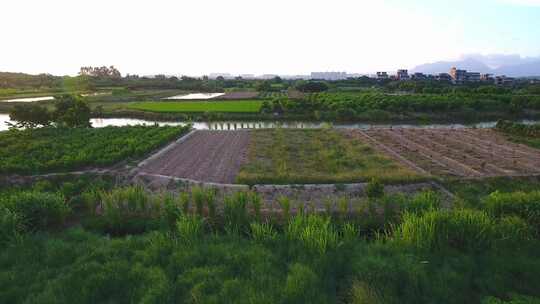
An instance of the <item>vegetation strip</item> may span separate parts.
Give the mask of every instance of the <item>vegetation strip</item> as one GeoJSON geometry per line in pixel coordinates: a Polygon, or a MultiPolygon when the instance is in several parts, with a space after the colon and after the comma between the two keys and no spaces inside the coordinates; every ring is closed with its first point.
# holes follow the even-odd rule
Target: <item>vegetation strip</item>
{"type": "Polygon", "coordinates": [[[133,109],[156,112],[167,112],[171,113],[178,112],[183,112],[187,113],[194,112],[200,112],[198,113],[209,112],[254,113],[258,113],[263,101],[257,100],[242,100],[238,101],[198,101],[194,102],[190,101],[180,102],[147,102],[135,103],[128,106],[129,109],[133,109]]]}

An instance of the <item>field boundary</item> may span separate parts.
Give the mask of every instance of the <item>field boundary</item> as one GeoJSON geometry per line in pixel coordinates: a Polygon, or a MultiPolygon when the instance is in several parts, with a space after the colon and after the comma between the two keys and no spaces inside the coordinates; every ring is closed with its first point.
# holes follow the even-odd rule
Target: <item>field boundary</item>
{"type": "Polygon", "coordinates": [[[159,157],[165,153],[172,149],[178,144],[182,143],[183,142],[193,135],[198,130],[191,130],[191,131],[186,134],[185,134],[176,140],[152,154],[148,157],[144,159],[137,164],[137,168],[141,168],[142,167],[152,160],[153,160],[159,157]]]}

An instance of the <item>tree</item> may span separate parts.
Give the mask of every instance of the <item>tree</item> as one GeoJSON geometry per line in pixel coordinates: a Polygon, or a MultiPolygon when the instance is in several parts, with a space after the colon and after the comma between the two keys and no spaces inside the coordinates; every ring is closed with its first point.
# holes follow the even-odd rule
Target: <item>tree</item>
{"type": "Polygon", "coordinates": [[[73,127],[91,127],[90,120],[91,114],[91,110],[87,103],[82,100],[79,96],[74,95],[70,95],[64,94],[65,95],[56,96],[55,106],[55,110],[53,114],[54,121],[60,126],[73,127]]]}
{"type": "Polygon", "coordinates": [[[260,81],[262,82],[257,82],[255,86],[256,90],[260,92],[269,91],[272,89],[271,86],[270,82],[266,81],[260,81]]]}
{"type": "Polygon", "coordinates": [[[299,83],[296,87],[299,91],[307,93],[313,93],[322,92],[328,90],[328,85],[324,82],[319,82],[312,81],[308,82],[303,82],[299,83]]]}
{"type": "Polygon", "coordinates": [[[10,119],[17,122],[14,124],[8,124],[13,128],[26,128],[31,129],[35,128],[39,126],[50,126],[52,117],[51,115],[45,107],[40,106],[36,104],[28,104],[26,105],[16,105],[13,109],[10,114],[10,119]]]}

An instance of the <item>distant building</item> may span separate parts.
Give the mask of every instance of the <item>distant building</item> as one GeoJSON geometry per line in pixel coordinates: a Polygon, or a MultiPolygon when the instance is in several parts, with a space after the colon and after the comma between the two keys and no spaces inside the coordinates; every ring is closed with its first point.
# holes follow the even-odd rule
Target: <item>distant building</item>
{"type": "Polygon", "coordinates": [[[493,75],[491,74],[481,74],[480,77],[480,81],[487,82],[493,82],[494,80],[493,75]]]}
{"type": "Polygon", "coordinates": [[[386,72],[377,72],[377,79],[383,80],[384,79],[388,79],[389,77],[388,78],[388,73],[386,72]]]}
{"type": "Polygon", "coordinates": [[[208,76],[209,79],[217,79],[219,77],[223,77],[225,79],[234,79],[234,76],[229,73],[210,73],[208,76]]]}
{"type": "Polygon", "coordinates": [[[467,71],[465,70],[457,69],[456,67],[452,67],[449,73],[454,83],[462,83],[466,81],[467,79],[467,71]]]}
{"type": "Polygon", "coordinates": [[[342,80],[347,79],[347,73],[345,72],[311,72],[311,79],[324,80],[328,80],[332,81],[337,80],[342,80]]]}
{"type": "Polygon", "coordinates": [[[477,72],[467,72],[466,75],[466,81],[475,82],[479,82],[481,79],[481,74],[477,72]]]}
{"type": "Polygon", "coordinates": [[[408,80],[410,78],[408,74],[408,70],[404,69],[400,69],[397,71],[396,78],[399,80],[408,80]]]}
{"type": "Polygon", "coordinates": [[[453,80],[453,78],[450,74],[446,73],[440,73],[436,76],[436,80],[441,81],[447,81],[449,82],[453,80]]]}
{"type": "Polygon", "coordinates": [[[496,76],[494,81],[495,85],[502,86],[512,85],[514,82],[514,78],[508,77],[507,77],[504,75],[500,76],[496,76]]]}
{"type": "Polygon", "coordinates": [[[242,77],[244,79],[254,79],[256,78],[254,74],[242,74],[238,76],[242,77]]]}
{"type": "Polygon", "coordinates": [[[424,80],[428,79],[428,76],[423,73],[422,73],[417,72],[413,74],[412,73],[411,78],[414,80],[424,80]]]}

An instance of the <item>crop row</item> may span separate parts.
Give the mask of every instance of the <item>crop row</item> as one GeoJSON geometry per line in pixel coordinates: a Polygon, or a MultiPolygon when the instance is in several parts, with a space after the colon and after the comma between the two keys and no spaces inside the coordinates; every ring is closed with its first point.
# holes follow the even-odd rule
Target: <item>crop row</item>
{"type": "Polygon", "coordinates": [[[0,132],[0,174],[7,174],[17,173],[22,174],[32,174],[50,172],[75,170],[87,167],[101,167],[108,166],[127,159],[142,156],[188,131],[189,127],[130,126],[132,127],[115,127],[78,129],[45,128],[34,130],[0,132]]]}

